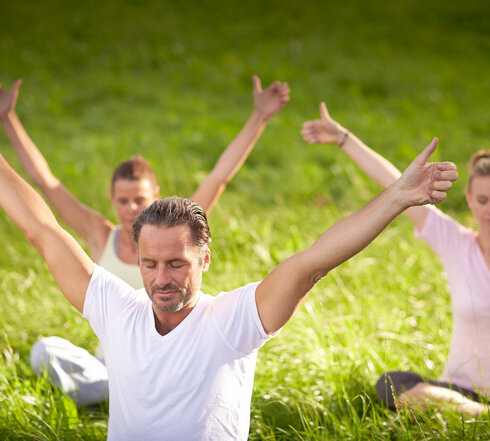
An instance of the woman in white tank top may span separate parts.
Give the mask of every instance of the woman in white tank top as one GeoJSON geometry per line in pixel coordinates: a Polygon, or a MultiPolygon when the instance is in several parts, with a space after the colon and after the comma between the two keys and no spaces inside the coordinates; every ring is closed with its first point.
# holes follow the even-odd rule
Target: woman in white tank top
{"type": "MultiPolygon", "coordinates": [[[[114,171],[111,187],[111,202],[116,211],[119,223],[118,230],[106,217],[90,208],[75,198],[52,173],[46,161],[26,132],[15,111],[16,101],[21,80],[17,80],[9,93],[0,87],[0,116],[4,128],[25,170],[63,220],[86,241],[92,259],[116,274],[135,288],[142,288],[141,278],[136,276],[137,268],[137,250],[131,234],[132,225],[140,211],[160,197],[160,192],[154,172],[148,162],[140,156],[135,156],[120,164],[114,171]]],[[[254,110],[242,130],[222,154],[214,168],[196,191],[191,198],[209,214],[228,183],[245,161],[270,118],[278,112],[289,100],[289,88],[287,83],[273,82],[266,90],[262,90],[259,78],[254,75],[253,84],[254,110]]]]}

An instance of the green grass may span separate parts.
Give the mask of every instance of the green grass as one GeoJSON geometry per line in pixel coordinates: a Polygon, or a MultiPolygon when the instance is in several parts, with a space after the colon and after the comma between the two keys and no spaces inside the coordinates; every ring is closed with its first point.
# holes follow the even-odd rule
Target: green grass
{"type": "MultiPolygon", "coordinates": [[[[463,196],[467,159],[476,148],[490,148],[488,103],[489,3],[478,1],[322,2],[318,1],[178,2],[85,1],[76,5],[58,0],[32,1],[3,0],[0,4],[0,81],[8,88],[17,76],[23,78],[17,113],[57,175],[78,198],[115,220],[109,204],[109,180],[115,163],[139,152],[155,166],[164,194],[190,195],[252,111],[251,74],[258,73],[265,84],[276,79],[289,81],[292,101],[271,121],[252,156],[228,188],[210,219],[213,235],[213,262],[203,289],[214,294],[263,277],[282,259],[309,246],[329,225],[369,201],[379,190],[336,147],[304,145],[299,133],[303,120],[316,118],[318,102],[323,98],[336,118],[402,169],[434,135],[441,139],[435,158],[456,161],[462,176],[441,208],[471,226],[463,196]]],[[[337,440],[490,439],[488,416],[473,420],[445,410],[429,409],[425,414],[393,413],[385,410],[375,396],[373,385],[378,375],[389,369],[409,369],[435,377],[442,371],[452,330],[448,289],[440,263],[423,243],[414,240],[410,222],[402,216],[369,248],[321,281],[283,332],[261,350],[256,372],[250,440],[337,440]]],[[[42,335],[60,335],[92,350],[97,342],[88,325],[62,297],[44,263],[1,212],[0,301],[0,440],[105,440],[107,409],[79,410],[44,379],[37,379],[30,370],[28,358],[31,345],[42,335]]],[[[0,150],[19,171],[20,167],[4,135],[0,137],[0,150]]]]}

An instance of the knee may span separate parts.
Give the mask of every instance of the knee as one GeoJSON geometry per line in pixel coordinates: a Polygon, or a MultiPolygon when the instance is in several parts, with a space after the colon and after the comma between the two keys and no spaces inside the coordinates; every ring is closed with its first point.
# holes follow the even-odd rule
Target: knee
{"type": "Polygon", "coordinates": [[[55,336],[49,337],[44,337],[38,340],[32,347],[30,353],[30,362],[32,370],[36,373],[40,374],[46,366],[49,366],[52,352],[57,347],[65,340],[55,336]]]}

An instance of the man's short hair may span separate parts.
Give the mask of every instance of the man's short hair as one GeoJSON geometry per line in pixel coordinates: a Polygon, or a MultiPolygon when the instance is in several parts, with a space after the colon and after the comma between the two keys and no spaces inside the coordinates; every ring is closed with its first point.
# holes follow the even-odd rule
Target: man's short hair
{"type": "Polygon", "coordinates": [[[200,206],[191,200],[174,196],[154,201],[150,206],[142,210],[133,225],[133,240],[138,243],[141,230],[144,224],[169,227],[168,228],[180,225],[187,225],[190,229],[193,242],[199,249],[199,254],[202,260],[209,248],[209,244],[211,241],[211,235],[208,224],[206,214],[200,206]]]}
{"type": "Polygon", "coordinates": [[[156,176],[150,164],[140,155],[136,155],[119,164],[114,171],[111,183],[111,189],[113,189],[116,181],[120,179],[135,181],[143,179],[148,179],[153,187],[157,184],[156,176]]]}

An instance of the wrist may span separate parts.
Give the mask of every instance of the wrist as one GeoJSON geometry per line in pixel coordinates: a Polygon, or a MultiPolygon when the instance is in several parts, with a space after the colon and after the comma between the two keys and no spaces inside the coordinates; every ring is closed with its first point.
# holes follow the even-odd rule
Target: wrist
{"type": "Polygon", "coordinates": [[[12,121],[15,115],[15,109],[12,109],[0,115],[0,120],[3,122],[12,121]]]}
{"type": "Polygon", "coordinates": [[[273,115],[268,114],[268,113],[261,109],[254,108],[254,112],[253,110],[252,116],[259,121],[264,123],[268,121],[273,115]]]}
{"type": "Polygon", "coordinates": [[[397,179],[397,180],[387,187],[386,189],[389,193],[392,200],[392,204],[401,212],[414,205],[414,204],[411,200],[409,193],[401,181],[401,179],[397,179]]]}
{"type": "Polygon", "coordinates": [[[342,127],[341,127],[338,134],[337,135],[336,144],[341,148],[344,146],[348,139],[350,135],[350,132],[342,127]]]}

